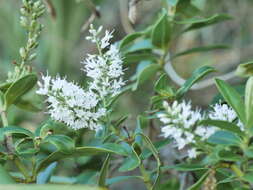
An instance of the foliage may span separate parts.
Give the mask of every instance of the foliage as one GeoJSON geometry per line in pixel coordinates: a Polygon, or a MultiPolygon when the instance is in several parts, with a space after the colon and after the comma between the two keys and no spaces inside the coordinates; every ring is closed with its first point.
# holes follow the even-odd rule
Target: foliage
{"type": "Polygon", "coordinates": [[[98,54],[90,55],[83,62],[83,70],[88,80],[78,85],[74,82],[69,82],[63,77],[52,77],[46,74],[42,78],[32,69],[31,64],[39,53],[35,52],[39,44],[39,37],[43,28],[39,18],[43,15],[45,7],[42,1],[22,0],[20,24],[27,30],[27,42],[19,49],[19,59],[4,81],[0,85],[0,109],[2,124],[0,131],[0,156],[1,160],[0,171],[0,184],[26,183],[18,186],[14,189],[34,188],[39,189],[63,189],[69,187],[75,189],[108,189],[113,185],[121,182],[135,179],[143,183],[148,190],[178,189],[182,182],[169,171],[185,172],[193,178],[192,182],[187,188],[188,190],[207,189],[251,189],[253,184],[251,163],[253,156],[252,138],[253,112],[253,83],[251,62],[239,65],[237,73],[244,77],[249,77],[245,86],[245,93],[241,94],[233,87],[223,80],[215,79],[216,86],[224,101],[217,103],[205,110],[195,109],[184,98],[189,90],[207,75],[217,70],[209,66],[203,66],[195,70],[190,78],[181,86],[172,85],[165,69],[172,59],[198,52],[202,52],[228,48],[221,44],[193,48],[172,55],[170,50],[173,40],[184,33],[202,28],[231,19],[230,15],[218,14],[203,18],[198,17],[201,5],[198,1],[182,0],[163,0],[163,6],[156,21],[143,30],[129,34],[117,43],[111,45],[112,32],[105,30],[105,35],[101,38],[103,27],[96,29],[92,24],[89,29],[90,35],[86,38],[97,46],[98,54]],[[153,94],[150,98],[150,107],[136,118],[136,124],[133,128],[128,126],[129,117],[124,115],[115,118],[116,102],[122,98],[125,93],[132,93],[143,88],[143,84],[148,82],[153,88],[153,94]],[[35,92],[46,97],[50,119],[45,119],[34,131],[22,126],[14,126],[9,123],[8,116],[12,114],[11,109],[14,105],[25,111],[41,111],[32,98],[25,100],[25,96],[29,93],[35,96],[35,92]],[[171,165],[166,165],[161,154],[162,150],[173,145],[172,151],[178,151],[182,158],[171,165]],[[73,162],[77,165],[79,173],[75,173],[75,177],[62,176],[57,173],[60,169],[59,164],[73,162]],[[123,79],[125,70],[132,65],[136,65],[136,71],[127,79],[123,79]],[[74,185],[72,184],[87,184],[95,187],[74,185]],[[130,171],[135,171],[135,175],[125,174],[130,171]],[[153,133],[154,128],[159,134],[153,133]],[[84,140],[84,135],[90,139],[84,140]],[[38,184],[48,184],[43,187],[38,184]],[[64,184],[64,186],[51,184],[64,184]]]}

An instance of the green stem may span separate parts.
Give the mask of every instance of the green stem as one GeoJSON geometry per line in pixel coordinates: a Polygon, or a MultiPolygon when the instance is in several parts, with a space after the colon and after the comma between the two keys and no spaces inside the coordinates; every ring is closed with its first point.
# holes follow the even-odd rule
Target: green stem
{"type": "Polygon", "coordinates": [[[31,180],[30,179],[29,173],[25,166],[22,162],[17,156],[14,160],[14,162],[22,174],[23,174],[27,181],[31,180]]]}
{"type": "MultiPolygon", "coordinates": [[[[6,136],[5,134],[5,138],[6,148],[9,153],[13,153],[14,151],[13,147],[13,143],[11,134],[7,134],[6,136]]],[[[3,125],[3,127],[7,127],[9,125],[8,123],[7,114],[6,116],[6,111],[2,111],[1,113],[1,117],[3,125]]]]}
{"type": "Polygon", "coordinates": [[[153,189],[152,184],[150,177],[150,176],[147,172],[142,162],[139,167],[141,173],[143,177],[144,182],[146,186],[147,190],[152,190],[153,189]]]}

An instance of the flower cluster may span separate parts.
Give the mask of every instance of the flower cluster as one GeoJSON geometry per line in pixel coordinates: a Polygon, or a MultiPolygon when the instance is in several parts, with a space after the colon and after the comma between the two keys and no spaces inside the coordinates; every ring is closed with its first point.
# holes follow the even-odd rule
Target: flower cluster
{"type": "Polygon", "coordinates": [[[46,100],[49,104],[49,114],[54,120],[62,122],[74,129],[78,129],[88,127],[97,131],[101,128],[97,121],[105,115],[106,111],[104,108],[100,108],[96,109],[99,100],[97,96],[94,92],[90,91],[85,92],[82,88],[72,82],[68,82],[64,79],[59,78],[61,77],[52,78],[49,76],[43,76],[42,78],[45,84],[39,83],[40,89],[36,92],[39,94],[48,96],[47,100],[46,100]]]}
{"type": "Polygon", "coordinates": [[[113,96],[118,95],[123,85],[125,84],[122,77],[124,73],[123,72],[123,68],[122,64],[123,62],[120,55],[119,50],[114,44],[110,45],[109,41],[112,37],[112,32],[106,31],[104,37],[100,39],[99,35],[102,29],[102,26],[96,31],[91,24],[90,33],[92,34],[86,38],[92,42],[97,44],[97,47],[99,51],[99,55],[88,55],[88,58],[83,61],[84,67],[84,71],[86,72],[87,76],[91,78],[92,80],[89,85],[90,90],[94,90],[98,93],[100,97],[113,96]]]}
{"type": "MultiPolygon", "coordinates": [[[[213,126],[201,126],[203,125],[198,126],[198,121],[202,120],[205,118],[209,118],[215,120],[221,120],[225,121],[232,122],[237,118],[235,111],[226,104],[220,105],[222,104],[215,104],[210,112],[206,114],[201,114],[200,110],[193,110],[190,102],[186,103],[187,102],[183,101],[179,104],[176,100],[171,106],[166,102],[163,103],[164,111],[165,112],[157,114],[157,115],[160,120],[164,125],[161,130],[164,137],[167,138],[171,138],[175,141],[175,145],[179,150],[185,148],[188,144],[188,146],[193,145],[199,139],[203,141],[209,138],[213,134],[214,134],[217,128],[213,126]]],[[[188,150],[188,156],[191,158],[195,158],[197,155],[195,147],[188,150]]],[[[243,128],[240,120],[237,125],[243,128]]]]}
{"type": "Polygon", "coordinates": [[[91,26],[90,31],[91,35],[88,39],[96,43],[99,51],[99,55],[88,55],[88,58],[83,63],[85,67],[84,70],[91,79],[86,90],[71,82],[67,82],[65,78],[45,76],[42,77],[43,83],[39,83],[39,87],[38,94],[47,96],[47,101],[49,104],[49,113],[54,120],[62,122],[74,129],[87,128],[98,131],[101,128],[100,121],[107,113],[105,102],[105,97],[113,97],[119,93],[124,83],[122,78],[123,72],[122,62],[119,51],[115,46],[110,44],[109,41],[112,37],[112,33],[106,31],[105,35],[101,40],[98,36],[102,30],[101,26],[97,31],[91,26]],[[110,45],[107,51],[104,50],[110,45]]]}
{"type": "MultiPolygon", "coordinates": [[[[165,124],[166,125],[162,127],[162,132],[164,137],[169,137],[174,139],[175,140],[175,144],[178,149],[182,149],[187,145],[195,142],[195,136],[193,132],[192,133],[192,129],[196,123],[198,121],[202,119],[202,114],[201,116],[200,110],[192,111],[192,107],[190,102],[186,103],[185,101],[179,103],[175,100],[174,102],[171,106],[166,102],[163,103],[163,106],[166,112],[158,114],[158,118],[159,117],[161,122],[165,124]]],[[[188,151],[188,156],[192,158],[196,157],[196,149],[192,149],[188,151]]]]}

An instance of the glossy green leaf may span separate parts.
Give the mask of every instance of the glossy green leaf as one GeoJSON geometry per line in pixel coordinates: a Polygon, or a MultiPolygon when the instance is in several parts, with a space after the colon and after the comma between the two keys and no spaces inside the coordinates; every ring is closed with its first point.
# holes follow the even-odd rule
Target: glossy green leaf
{"type": "Polygon", "coordinates": [[[43,139],[42,143],[50,143],[54,145],[58,150],[63,152],[66,153],[70,153],[75,150],[74,149],[75,145],[73,139],[70,138],[70,137],[63,135],[49,135],[44,139],[43,139]]]}
{"type": "Polygon", "coordinates": [[[215,80],[219,91],[222,95],[226,102],[234,109],[241,121],[245,124],[246,117],[245,114],[245,107],[244,105],[241,97],[236,90],[229,85],[223,81],[219,79],[217,79],[215,80]]]}
{"type": "Polygon", "coordinates": [[[34,138],[34,134],[28,130],[20,127],[12,126],[7,126],[9,127],[0,128],[0,139],[4,139],[4,136],[8,134],[21,134],[29,137],[34,138]]]}
{"type": "Polygon", "coordinates": [[[54,162],[52,163],[43,171],[38,174],[36,181],[37,184],[45,184],[50,181],[50,179],[52,175],[56,168],[57,164],[57,162],[54,162]]]}
{"type": "Polygon", "coordinates": [[[122,154],[125,150],[120,146],[119,145],[116,149],[116,146],[113,147],[109,145],[105,148],[104,144],[103,146],[97,147],[80,147],[76,148],[70,153],[68,153],[60,151],[56,151],[52,153],[47,157],[40,162],[37,168],[37,172],[41,171],[51,163],[57,161],[67,158],[73,158],[85,156],[90,156],[108,153],[116,154],[120,155],[124,155],[126,154],[122,154]]]}
{"type": "Polygon", "coordinates": [[[127,156],[119,169],[120,172],[123,172],[130,171],[138,167],[141,163],[141,161],[133,146],[131,146],[126,143],[122,144],[125,146],[128,151],[128,156],[127,156]]]}
{"type": "Polygon", "coordinates": [[[174,165],[168,166],[163,166],[162,169],[162,171],[165,171],[173,169],[177,171],[188,172],[193,171],[206,170],[209,168],[204,168],[206,167],[202,165],[190,164],[178,164],[174,165]]]}
{"type": "Polygon", "coordinates": [[[168,15],[164,13],[162,15],[154,26],[152,33],[152,44],[157,47],[160,48],[166,49],[168,48],[171,37],[172,29],[171,24],[168,19],[168,15]]]}
{"type": "Polygon", "coordinates": [[[219,120],[215,120],[207,119],[208,120],[204,120],[200,121],[199,125],[214,126],[219,128],[223,130],[225,130],[238,134],[239,136],[243,136],[244,134],[241,130],[236,124],[226,121],[219,120]]]}
{"type": "Polygon", "coordinates": [[[216,131],[215,133],[208,138],[207,142],[212,143],[210,144],[226,145],[230,145],[239,146],[241,142],[241,139],[234,133],[227,131],[216,131]]]}
{"type": "Polygon", "coordinates": [[[242,77],[248,77],[253,76],[253,63],[252,61],[250,62],[244,63],[239,65],[236,70],[236,74],[242,77]]]}
{"type": "Polygon", "coordinates": [[[231,48],[227,45],[221,44],[217,45],[213,45],[207,46],[196,47],[189,49],[186,50],[175,54],[176,55],[172,56],[172,60],[173,59],[180,56],[196,53],[205,52],[216,50],[225,49],[231,48]]]}
{"type": "Polygon", "coordinates": [[[159,79],[156,81],[154,90],[162,96],[166,97],[170,97],[174,96],[174,92],[172,88],[170,87],[169,78],[167,74],[162,74],[164,75],[161,75],[159,79]]]}
{"type": "Polygon", "coordinates": [[[155,48],[154,47],[151,42],[150,39],[142,39],[144,40],[139,40],[132,45],[130,46],[125,50],[124,51],[125,55],[127,53],[132,53],[142,51],[153,51],[151,50],[155,48]]]}
{"type": "Polygon", "coordinates": [[[153,61],[155,62],[158,58],[158,56],[154,54],[150,51],[138,51],[136,52],[131,52],[124,54],[124,63],[127,64],[133,63],[137,63],[141,61],[148,60],[153,61]]]}
{"type": "Polygon", "coordinates": [[[142,32],[134,32],[136,33],[132,33],[123,38],[120,43],[120,48],[121,50],[130,44],[134,42],[134,41],[142,36],[143,36],[144,33],[142,32]]]}
{"type": "Polygon", "coordinates": [[[177,97],[180,98],[191,88],[194,84],[195,83],[202,79],[205,76],[210,73],[215,71],[215,69],[209,66],[204,66],[202,67],[201,67],[195,70],[190,78],[187,80],[186,81],[182,86],[182,87],[179,88],[176,94],[177,97]]]}
{"type": "Polygon", "coordinates": [[[209,171],[205,172],[207,173],[204,173],[198,181],[187,189],[188,190],[200,190],[202,185],[207,177],[208,177],[209,173],[209,171]]]}
{"type": "Polygon", "coordinates": [[[246,122],[246,127],[248,128],[252,128],[253,126],[253,77],[250,77],[247,82],[246,84],[245,95],[245,106],[246,122]]]}
{"type": "Polygon", "coordinates": [[[106,187],[106,179],[108,175],[108,173],[110,162],[111,156],[112,155],[108,154],[105,160],[101,169],[98,181],[98,185],[101,187],[106,187]]]}
{"type": "Polygon", "coordinates": [[[14,82],[8,89],[5,93],[5,109],[6,109],[18,99],[29,91],[34,87],[37,82],[37,76],[33,74],[28,74],[30,75],[27,75],[14,82]]]}
{"type": "Polygon", "coordinates": [[[0,164],[0,185],[1,183],[0,188],[1,190],[1,185],[4,184],[15,184],[14,178],[13,180],[12,178],[3,166],[0,164]]]}
{"type": "Polygon", "coordinates": [[[201,28],[211,25],[228,20],[232,19],[232,17],[226,14],[216,14],[212,16],[207,18],[193,18],[180,21],[176,21],[177,24],[190,24],[190,26],[185,29],[184,32],[201,28]]]}
{"type": "Polygon", "coordinates": [[[137,80],[132,89],[133,90],[137,90],[138,86],[141,84],[142,84],[156,74],[159,69],[161,69],[161,66],[157,64],[151,64],[149,65],[148,65],[137,74],[137,80]]]}

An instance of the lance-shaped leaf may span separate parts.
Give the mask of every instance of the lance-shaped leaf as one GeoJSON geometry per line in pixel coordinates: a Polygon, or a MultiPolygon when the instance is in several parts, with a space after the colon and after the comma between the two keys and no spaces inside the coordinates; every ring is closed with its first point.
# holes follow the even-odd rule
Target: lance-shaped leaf
{"type": "Polygon", "coordinates": [[[5,109],[6,109],[18,99],[20,98],[34,87],[37,82],[37,76],[34,74],[29,74],[25,76],[14,82],[8,89],[5,93],[5,109]]]}
{"type": "Polygon", "coordinates": [[[68,153],[60,151],[56,151],[52,153],[47,157],[40,162],[37,167],[36,171],[39,172],[49,165],[50,163],[61,160],[67,158],[73,158],[85,156],[90,156],[108,153],[116,154],[121,155],[126,155],[122,152],[125,152],[125,149],[121,146],[120,145],[116,146],[117,145],[113,146],[110,145],[106,146],[103,145],[99,147],[80,147],[76,148],[70,153],[68,153]]]}
{"type": "Polygon", "coordinates": [[[24,135],[29,137],[34,138],[34,134],[30,131],[26,129],[20,127],[12,126],[6,126],[8,127],[0,128],[0,139],[3,140],[5,135],[10,134],[19,134],[24,135]]]}
{"type": "Polygon", "coordinates": [[[208,171],[202,175],[198,181],[187,189],[188,190],[200,190],[202,185],[203,184],[205,180],[208,176],[210,172],[211,171],[208,171]]]}
{"type": "Polygon", "coordinates": [[[232,17],[226,14],[216,14],[212,16],[207,18],[193,18],[185,20],[180,21],[176,21],[177,24],[190,24],[190,26],[185,29],[184,32],[201,28],[211,25],[228,20],[232,19],[232,17]]]}
{"type": "Polygon", "coordinates": [[[210,144],[225,145],[240,146],[241,142],[241,140],[239,136],[234,133],[227,131],[216,131],[215,133],[208,138],[207,142],[212,143],[210,144]]]}
{"type": "Polygon", "coordinates": [[[203,120],[199,122],[199,125],[214,126],[221,129],[221,130],[225,130],[238,134],[239,136],[243,136],[244,134],[241,130],[236,124],[226,121],[219,120],[215,120],[207,119],[208,120],[203,120]]]}
{"type": "Polygon", "coordinates": [[[172,56],[172,59],[174,59],[180,56],[196,53],[205,52],[216,50],[225,49],[231,48],[228,45],[220,44],[216,45],[214,45],[206,46],[196,47],[189,49],[186,50],[175,54],[176,55],[172,56]]]}
{"type": "Polygon", "coordinates": [[[180,98],[191,88],[194,84],[195,83],[202,79],[205,76],[210,73],[215,71],[215,69],[209,66],[204,66],[202,67],[201,67],[194,71],[191,77],[187,80],[186,81],[182,86],[182,87],[179,88],[176,94],[177,97],[180,98]]]}
{"type": "Polygon", "coordinates": [[[167,49],[171,38],[172,28],[171,24],[168,19],[168,15],[165,13],[162,14],[162,15],[154,26],[152,33],[152,44],[157,47],[160,48],[167,49]]]}
{"type": "Polygon", "coordinates": [[[253,63],[252,61],[250,62],[244,63],[239,65],[236,70],[236,74],[242,77],[248,77],[253,76],[253,63]]]}
{"type": "Polygon", "coordinates": [[[221,93],[226,102],[234,109],[238,116],[241,121],[245,124],[246,120],[245,113],[245,107],[243,103],[242,99],[238,92],[228,84],[221,80],[220,79],[216,79],[216,84],[220,93],[221,93]]]}
{"type": "Polygon", "coordinates": [[[253,77],[250,77],[247,82],[245,92],[245,104],[246,120],[246,127],[251,128],[253,127],[253,77]]]}
{"type": "Polygon", "coordinates": [[[111,156],[112,155],[108,154],[105,160],[101,169],[98,181],[98,185],[101,187],[106,187],[106,180],[108,173],[110,162],[111,156]]]}
{"type": "Polygon", "coordinates": [[[54,145],[59,151],[66,153],[72,153],[72,151],[74,151],[75,144],[74,143],[73,139],[70,138],[70,137],[63,135],[49,135],[41,142],[46,143],[50,143],[54,145]]]}
{"type": "Polygon", "coordinates": [[[52,175],[56,168],[57,164],[57,162],[54,162],[52,163],[43,171],[38,174],[36,182],[38,184],[45,184],[50,181],[50,179],[52,175]]]}

